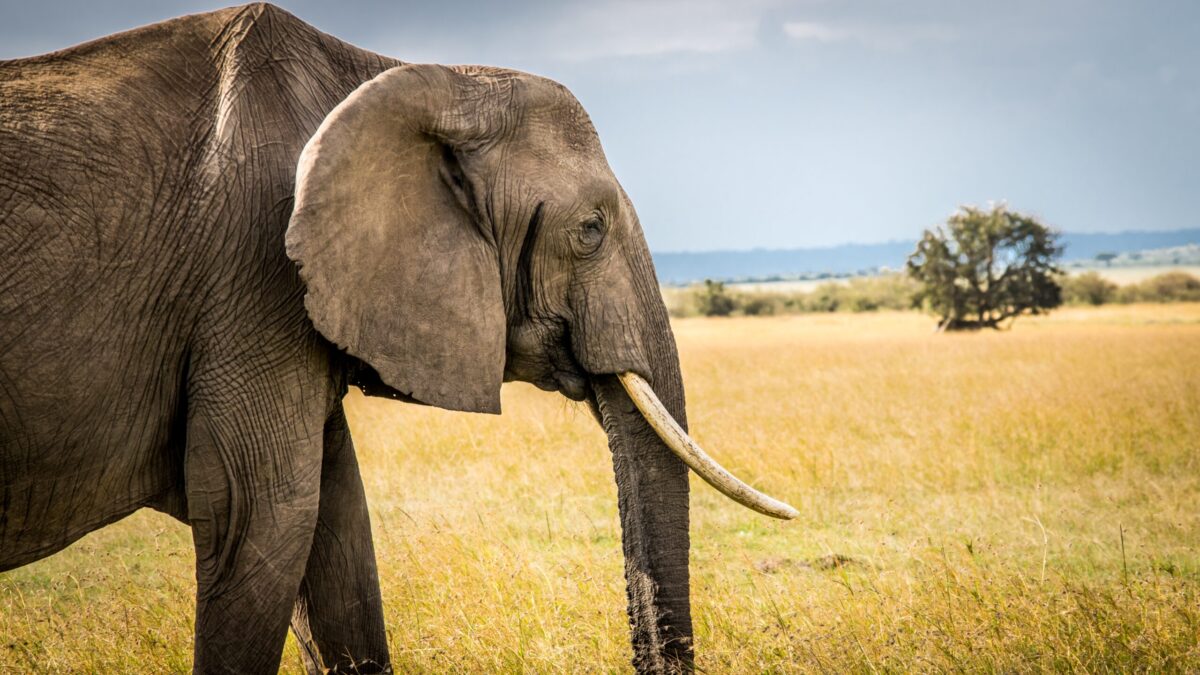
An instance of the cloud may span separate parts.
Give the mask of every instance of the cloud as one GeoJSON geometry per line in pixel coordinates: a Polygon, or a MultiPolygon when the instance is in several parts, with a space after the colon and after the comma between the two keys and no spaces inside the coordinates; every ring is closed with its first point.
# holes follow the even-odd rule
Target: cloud
{"type": "Polygon", "coordinates": [[[653,56],[676,53],[694,53],[707,54],[747,49],[755,46],[763,10],[776,3],[770,1],[724,2],[717,0],[663,0],[644,2],[629,0],[613,0],[570,9],[552,26],[553,50],[557,56],[570,60],[584,60],[611,57],[653,56]]]}
{"type": "Polygon", "coordinates": [[[790,37],[797,40],[810,40],[820,42],[838,42],[853,38],[853,33],[845,29],[841,29],[817,22],[786,22],[783,27],[785,34],[790,37]]]}
{"type": "Polygon", "coordinates": [[[937,42],[950,42],[959,39],[959,32],[951,26],[933,23],[921,24],[906,24],[883,26],[864,25],[838,26],[826,23],[803,21],[792,21],[783,23],[783,31],[789,38],[801,42],[813,42],[825,44],[852,42],[874,49],[889,51],[905,50],[918,43],[937,42]]]}

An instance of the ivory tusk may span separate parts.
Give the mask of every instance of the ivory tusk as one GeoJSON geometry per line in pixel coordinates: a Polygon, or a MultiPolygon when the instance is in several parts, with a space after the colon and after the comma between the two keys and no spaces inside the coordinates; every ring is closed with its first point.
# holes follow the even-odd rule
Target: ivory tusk
{"type": "Polygon", "coordinates": [[[651,387],[642,377],[632,372],[625,372],[617,375],[624,388],[643,416],[670,450],[710,485],[734,501],[760,513],[780,519],[792,519],[800,514],[791,506],[757,491],[731,474],[702,450],[679,425],[668,412],[651,387]]]}

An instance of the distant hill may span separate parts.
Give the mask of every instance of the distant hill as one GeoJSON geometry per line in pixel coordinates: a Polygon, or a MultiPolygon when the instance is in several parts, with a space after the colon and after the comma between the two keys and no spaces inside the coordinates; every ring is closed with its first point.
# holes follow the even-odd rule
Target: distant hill
{"type": "Polygon", "coordinates": [[[1118,253],[1115,258],[1104,261],[1097,261],[1094,257],[1065,262],[1064,267],[1086,269],[1111,268],[1181,266],[1195,267],[1200,265],[1200,244],[1185,244],[1187,245],[1153,249],[1147,249],[1118,253]]]}
{"type": "MultiPolygon", "coordinates": [[[[666,284],[682,284],[706,279],[735,280],[782,278],[809,278],[873,273],[883,269],[900,269],[915,246],[915,239],[874,244],[848,244],[823,248],[731,250],[703,252],[660,252],[653,255],[660,282],[666,284]]],[[[1108,252],[1120,254],[1151,249],[1160,249],[1200,243],[1200,228],[1179,230],[1108,233],[1064,233],[1062,240],[1066,247],[1064,261],[1090,259],[1100,253],[1108,252]]]]}

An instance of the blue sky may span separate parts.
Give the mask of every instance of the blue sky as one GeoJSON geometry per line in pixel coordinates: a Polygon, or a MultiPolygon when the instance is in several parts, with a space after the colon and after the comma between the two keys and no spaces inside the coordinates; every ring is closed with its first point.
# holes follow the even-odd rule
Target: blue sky
{"type": "MultiPolygon", "coordinates": [[[[1063,230],[1085,232],[1200,227],[1193,198],[1200,180],[1200,2],[872,0],[745,0],[741,2],[594,0],[586,3],[514,2],[322,2],[281,0],[277,4],[344,40],[405,60],[509,66],[555,78],[570,87],[592,115],[614,170],[637,206],[652,249],[659,251],[800,247],[914,238],[962,204],[1003,200],[1063,230]]],[[[167,17],[223,6],[204,1],[1,2],[0,59],[34,54],[167,17]]]]}

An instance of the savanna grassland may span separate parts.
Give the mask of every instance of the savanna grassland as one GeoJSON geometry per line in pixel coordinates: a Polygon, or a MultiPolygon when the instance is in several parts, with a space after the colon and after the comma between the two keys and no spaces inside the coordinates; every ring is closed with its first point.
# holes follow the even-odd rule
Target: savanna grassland
{"type": "MultiPolygon", "coordinates": [[[[692,588],[699,666],[704,672],[1033,671],[1200,671],[1200,304],[1072,308],[1017,322],[1011,332],[933,334],[934,319],[915,313],[823,314],[763,318],[687,319],[676,321],[694,437],[736,474],[798,507],[803,516],[786,524],[753,514],[693,478],[692,588]]],[[[397,672],[621,671],[629,660],[615,490],[605,439],[586,409],[525,385],[506,386],[503,417],[471,416],[350,395],[347,405],[371,503],[389,632],[397,672]]],[[[46,560],[0,576],[0,672],[163,672],[189,670],[194,586],[189,531],[166,516],[143,511],[46,560]]],[[[299,655],[289,642],[283,668],[299,671],[299,655]]]]}

